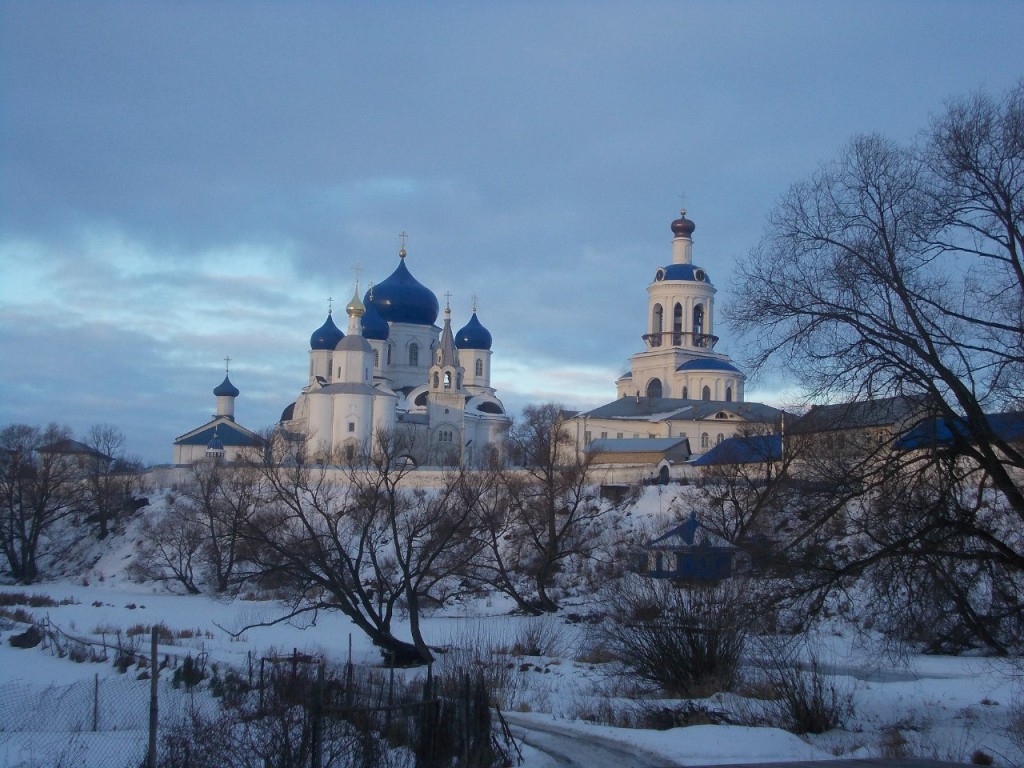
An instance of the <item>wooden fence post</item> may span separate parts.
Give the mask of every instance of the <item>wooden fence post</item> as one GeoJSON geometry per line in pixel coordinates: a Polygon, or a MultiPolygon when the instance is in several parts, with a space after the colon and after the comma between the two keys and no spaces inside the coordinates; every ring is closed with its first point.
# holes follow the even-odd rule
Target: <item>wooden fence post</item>
{"type": "Polygon", "coordinates": [[[157,662],[158,646],[158,630],[154,624],[151,633],[151,681],[149,723],[149,740],[147,768],[157,768],[157,739],[158,717],[158,689],[159,667],[157,662]]]}

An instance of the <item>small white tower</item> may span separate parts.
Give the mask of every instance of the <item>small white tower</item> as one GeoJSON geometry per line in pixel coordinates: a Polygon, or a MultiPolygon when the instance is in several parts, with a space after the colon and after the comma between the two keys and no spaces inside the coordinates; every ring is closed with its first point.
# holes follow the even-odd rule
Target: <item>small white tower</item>
{"type": "Polygon", "coordinates": [[[228,364],[231,358],[225,357],[225,380],[212,391],[216,398],[216,412],[213,418],[223,417],[234,420],[234,400],[240,393],[238,389],[232,384],[229,378],[228,364]]]}
{"type": "Polygon", "coordinates": [[[459,355],[451,328],[451,315],[450,304],[446,302],[444,323],[440,341],[435,351],[433,362],[428,372],[428,414],[431,431],[430,438],[431,455],[433,462],[440,464],[461,463],[463,454],[463,438],[465,431],[465,406],[467,395],[463,382],[465,370],[459,363],[459,355]]]}

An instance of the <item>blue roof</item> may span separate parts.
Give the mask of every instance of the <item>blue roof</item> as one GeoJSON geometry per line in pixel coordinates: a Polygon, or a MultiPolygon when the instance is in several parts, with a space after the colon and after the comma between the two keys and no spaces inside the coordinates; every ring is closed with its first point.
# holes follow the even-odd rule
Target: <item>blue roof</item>
{"type": "MultiPolygon", "coordinates": [[[[909,450],[931,447],[949,447],[959,441],[972,441],[975,431],[965,419],[934,418],[923,421],[895,441],[895,448],[909,450]]],[[[989,427],[996,438],[1009,442],[1017,442],[1024,441],[1024,412],[1007,412],[987,415],[989,427]]]]}
{"type": "Polygon", "coordinates": [[[479,322],[476,312],[474,311],[470,320],[463,328],[458,331],[455,337],[455,343],[458,349],[490,350],[492,343],[492,337],[489,331],[479,322]]]}
{"type": "Polygon", "coordinates": [[[363,301],[368,309],[372,304],[385,321],[422,325],[434,325],[439,312],[439,306],[436,296],[412,276],[405,264],[404,254],[396,270],[386,279],[367,292],[363,301]]]}
{"type": "Polygon", "coordinates": [[[221,417],[173,441],[175,445],[195,445],[208,446],[212,440],[216,439],[224,446],[256,446],[262,444],[262,440],[258,435],[223,417],[221,417]]]}
{"type": "Polygon", "coordinates": [[[708,273],[703,268],[693,264],[671,264],[664,267],[663,280],[680,280],[711,283],[708,273]],[[698,271],[700,275],[698,278],[698,271]]]}
{"type": "Polygon", "coordinates": [[[694,466],[706,466],[740,464],[761,463],[771,461],[780,461],[782,457],[782,439],[780,435],[755,435],[753,436],[739,436],[728,438],[691,463],[694,466]]]}
{"type": "Polygon", "coordinates": [[[593,440],[585,449],[587,453],[620,453],[665,452],[677,447],[684,446],[689,453],[688,439],[684,437],[672,437],[668,438],[605,438],[593,440]]]}
{"type": "Polygon", "coordinates": [[[217,397],[225,396],[236,397],[240,394],[239,390],[231,383],[227,374],[226,375],[222,383],[213,390],[213,394],[217,397]]]}
{"type": "Polygon", "coordinates": [[[714,370],[740,373],[739,369],[727,361],[711,358],[696,358],[683,363],[676,368],[676,371],[693,370],[714,370]]]}
{"type": "Polygon", "coordinates": [[[337,327],[333,320],[330,311],[327,318],[322,326],[313,332],[310,338],[310,346],[312,350],[333,350],[340,341],[344,337],[344,333],[337,327]]]}
{"type": "Polygon", "coordinates": [[[382,341],[389,339],[390,328],[387,322],[380,314],[372,303],[366,304],[366,310],[361,319],[362,331],[363,338],[382,341]]]}

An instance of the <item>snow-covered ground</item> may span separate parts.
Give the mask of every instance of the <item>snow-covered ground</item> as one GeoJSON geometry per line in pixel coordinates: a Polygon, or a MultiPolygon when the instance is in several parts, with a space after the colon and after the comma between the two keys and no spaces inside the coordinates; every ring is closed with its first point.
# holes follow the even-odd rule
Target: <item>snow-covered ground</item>
{"type": "MultiPolygon", "coordinates": [[[[515,658],[515,682],[505,699],[514,733],[527,734],[523,754],[527,768],[556,765],[556,758],[544,752],[544,732],[556,738],[577,736],[594,744],[618,744],[632,753],[651,756],[650,765],[689,765],[909,755],[967,762],[979,750],[993,757],[996,765],[1024,765],[1024,757],[1006,732],[1020,685],[1019,665],[1006,660],[913,656],[895,660],[879,652],[862,633],[847,633],[841,625],[831,626],[815,640],[838,685],[852,695],[853,713],[843,729],[812,737],[799,737],[778,729],[728,725],[699,725],[662,731],[616,728],[582,721],[579,716],[606,708],[630,706],[623,684],[607,675],[603,665],[577,661],[587,628],[555,616],[556,651],[549,656],[515,658]]],[[[351,645],[355,663],[377,665],[380,657],[370,643],[339,614],[322,614],[308,627],[288,623],[246,630],[239,638],[231,635],[241,627],[282,616],[283,607],[273,601],[174,595],[164,588],[132,583],[123,573],[135,545],[129,534],[120,546],[97,549],[77,576],[29,587],[2,586],[0,593],[46,594],[63,605],[23,609],[74,637],[109,640],[120,630],[161,623],[182,637],[160,648],[161,656],[205,653],[211,661],[245,670],[251,657],[299,651],[324,656],[330,662],[345,662],[351,645]]],[[[8,639],[26,627],[4,620],[0,628],[0,766],[113,766],[135,764],[145,747],[149,681],[118,673],[109,662],[77,663],[43,648],[13,649],[8,639]],[[96,692],[100,692],[100,723],[92,733],[96,692]]],[[[509,615],[506,604],[494,598],[461,605],[425,619],[427,640],[441,646],[489,645],[510,648],[531,619],[509,615]]],[[[667,516],[665,499],[650,495],[636,514],[653,519],[667,516]]],[[[716,695],[704,703],[715,710],[740,711],[743,703],[733,695],[716,695]]],[[[160,699],[162,716],[171,717],[185,706],[180,696],[160,699]]]]}

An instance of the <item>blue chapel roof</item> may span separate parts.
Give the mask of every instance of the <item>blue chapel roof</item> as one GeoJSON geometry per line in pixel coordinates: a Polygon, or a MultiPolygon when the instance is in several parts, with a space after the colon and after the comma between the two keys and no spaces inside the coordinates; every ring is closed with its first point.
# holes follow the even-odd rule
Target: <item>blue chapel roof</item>
{"type": "Polygon", "coordinates": [[[236,397],[241,393],[231,382],[227,373],[222,383],[216,387],[213,391],[214,396],[219,397],[225,396],[236,397]]]}
{"type": "Polygon", "coordinates": [[[385,321],[422,325],[434,325],[439,312],[438,300],[432,292],[413,277],[405,264],[405,254],[403,250],[399,264],[390,276],[367,292],[363,301],[367,308],[373,305],[385,321]]]}
{"type": "Polygon", "coordinates": [[[705,269],[699,266],[691,263],[673,263],[663,268],[663,280],[704,282],[711,283],[710,277],[705,269]]]}
{"type": "Polygon", "coordinates": [[[468,323],[461,329],[457,333],[455,337],[455,343],[458,349],[490,350],[492,343],[492,337],[490,333],[479,321],[476,312],[474,311],[468,323]]]}
{"type": "Polygon", "coordinates": [[[366,302],[366,310],[361,319],[362,329],[362,336],[367,339],[378,340],[383,341],[388,339],[390,334],[390,328],[387,322],[380,314],[372,302],[366,302]]]}
{"type": "Polygon", "coordinates": [[[322,326],[313,332],[310,338],[310,346],[312,350],[333,350],[340,341],[344,337],[344,333],[337,327],[333,320],[331,312],[329,312],[327,318],[322,326]]]}

